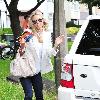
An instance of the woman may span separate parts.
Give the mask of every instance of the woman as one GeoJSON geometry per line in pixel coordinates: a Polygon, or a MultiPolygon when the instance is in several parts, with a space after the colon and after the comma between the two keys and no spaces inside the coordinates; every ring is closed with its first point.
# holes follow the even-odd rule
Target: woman
{"type": "Polygon", "coordinates": [[[30,15],[29,20],[29,25],[30,29],[26,30],[28,31],[28,33],[32,34],[32,36],[28,42],[26,44],[25,42],[25,38],[24,39],[22,38],[25,37],[25,35],[25,34],[23,35],[21,39],[23,41],[20,41],[22,48],[19,52],[23,54],[23,46],[25,46],[25,44],[30,46],[31,49],[32,47],[33,53],[32,51],[32,56],[33,56],[35,60],[35,64],[36,72],[33,76],[31,76],[24,78],[20,78],[20,81],[24,91],[25,95],[25,96],[24,100],[32,100],[32,95],[33,95],[32,91],[32,87],[34,89],[36,100],[44,100],[43,97],[43,91],[42,93],[43,87],[41,73],[45,73],[49,72],[53,70],[52,65],[50,59],[50,58],[53,54],[55,56],[57,52],[57,47],[63,40],[63,36],[60,36],[56,38],[54,47],[52,49],[51,37],[51,33],[47,32],[47,23],[44,19],[43,17],[43,13],[41,11],[37,10],[35,11],[30,15]]]}

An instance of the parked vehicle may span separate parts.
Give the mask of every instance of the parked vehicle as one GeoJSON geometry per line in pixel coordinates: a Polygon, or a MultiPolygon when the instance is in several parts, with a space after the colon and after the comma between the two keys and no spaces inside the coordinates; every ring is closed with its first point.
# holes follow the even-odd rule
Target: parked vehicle
{"type": "Polygon", "coordinates": [[[10,46],[6,46],[2,48],[1,51],[1,58],[5,60],[10,59],[8,60],[12,60],[13,59],[15,54],[14,53],[14,49],[10,46]]]}
{"type": "MultiPolygon", "coordinates": [[[[3,52],[2,51],[5,47],[8,47],[7,43],[2,43],[0,42],[0,58],[2,58],[2,54],[3,52]]],[[[9,48],[8,48],[9,49],[9,48]]],[[[8,51],[9,51],[9,50],[8,51]]]]}
{"type": "Polygon", "coordinates": [[[64,63],[62,67],[61,79],[59,88],[58,89],[58,100],[100,100],[100,16],[98,15],[90,15],[86,20],[77,34],[71,48],[69,52],[65,57],[64,59],[64,63]]]}
{"type": "Polygon", "coordinates": [[[19,44],[17,39],[16,42],[16,48],[14,48],[14,41],[14,40],[9,41],[12,42],[9,44],[13,44],[13,45],[7,45],[1,48],[0,52],[2,52],[0,54],[2,59],[7,60],[7,59],[11,60],[15,58],[17,51],[19,47],[19,44]]]}

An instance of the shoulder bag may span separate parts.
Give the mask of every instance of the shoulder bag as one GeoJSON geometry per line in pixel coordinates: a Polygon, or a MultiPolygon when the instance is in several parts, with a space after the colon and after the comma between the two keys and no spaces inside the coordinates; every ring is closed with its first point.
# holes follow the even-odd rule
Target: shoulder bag
{"type": "Polygon", "coordinates": [[[11,75],[15,76],[22,77],[32,76],[36,73],[35,62],[33,57],[32,56],[31,58],[29,53],[31,52],[26,52],[29,50],[25,50],[25,52],[21,57],[19,52],[18,52],[15,59],[11,61],[10,66],[10,71],[11,75]]]}

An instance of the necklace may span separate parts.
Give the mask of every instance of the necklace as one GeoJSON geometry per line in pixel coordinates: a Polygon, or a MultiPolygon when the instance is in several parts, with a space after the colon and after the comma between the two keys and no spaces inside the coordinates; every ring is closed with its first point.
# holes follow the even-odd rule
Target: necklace
{"type": "Polygon", "coordinates": [[[33,30],[32,28],[33,34],[33,35],[37,37],[39,43],[43,43],[43,29],[39,30],[33,30]]]}
{"type": "Polygon", "coordinates": [[[43,33],[37,33],[37,36],[38,42],[43,43],[43,33]]]}

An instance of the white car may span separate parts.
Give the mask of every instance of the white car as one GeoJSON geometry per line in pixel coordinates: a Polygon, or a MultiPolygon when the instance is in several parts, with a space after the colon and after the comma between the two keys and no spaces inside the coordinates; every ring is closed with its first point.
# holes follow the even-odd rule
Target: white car
{"type": "Polygon", "coordinates": [[[61,79],[59,88],[58,89],[58,100],[100,100],[100,16],[98,15],[90,15],[86,20],[79,31],[75,39],[69,52],[65,57],[64,60],[64,64],[62,67],[61,79]]]}

